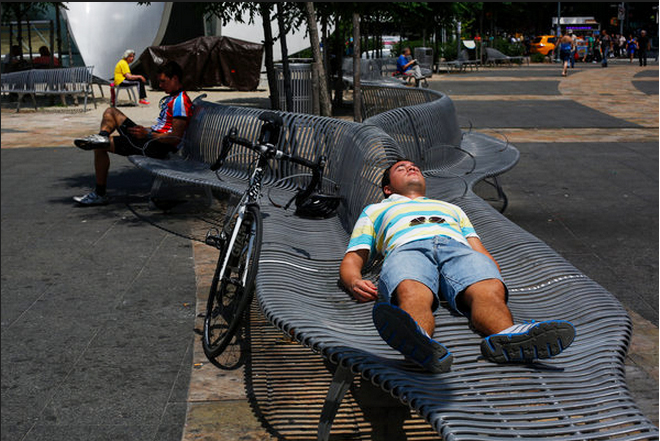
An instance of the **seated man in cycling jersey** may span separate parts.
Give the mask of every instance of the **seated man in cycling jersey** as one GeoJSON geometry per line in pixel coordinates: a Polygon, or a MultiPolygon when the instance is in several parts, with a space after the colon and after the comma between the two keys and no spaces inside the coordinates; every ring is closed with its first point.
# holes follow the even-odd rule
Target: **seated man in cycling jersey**
{"type": "Polygon", "coordinates": [[[447,348],[432,338],[435,327],[434,311],[442,298],[456,311],[467,316],[475,329],[485,336],[480,351],[489,360],[495,362],[527,362],[556,355],[569,346],[576,332],[568,321],[554,320],[515,325],[507,303],[508,292],[497,263],[485,248],[467,216],[457,205],[425,198],[425,180],[418,167],[408,160],[399,160],[384,172],[381,187],[386,199],[366,207],[356,223],[340,271],[341,281],[359,302],[379,300],[373,310],[374,323],[382,338],[412,361],[433,372],[444,372],[449,369],[453,356],[447,348]],[[371,281],[363,279],[361,272],[364,265],[375,254],[385,255],[378,288],[371,281]]]}
{"type": "Polygon", "coordinates": [[[182,69],[176,62],[170,61],[160,66],[158,72],[159,87],[169,94],[160,101],[160,113],[155,124],[148,128],[136,124],[120,111],[113,107],[106,109],[103,115],[99,134],[73,140],[75,145],[84,150],[94,150],[94,163],[96,175],[96,189],[86,195],[74,198],[80,205],[102,205],[107,203],[106,188],[110,163],[109,152],[124,156],[135,155],[144,155],[156,158],[166,158],[170,152],[175,152],[187,128],[191,114],[192,103],[181,83],[182,69]],[[116,129],[120,136],[110,136],[116,129]]]}

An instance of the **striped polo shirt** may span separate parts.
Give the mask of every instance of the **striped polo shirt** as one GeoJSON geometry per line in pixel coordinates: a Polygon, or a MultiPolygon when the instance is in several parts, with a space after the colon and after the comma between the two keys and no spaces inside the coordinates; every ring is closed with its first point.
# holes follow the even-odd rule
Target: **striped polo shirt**
{"type": "Polygon", "coordinates": [[[151,127],[154,132],[161,133],[170,133],[172,129],[173,118],[183,118],[189,121],[191,114],[192,102],[185,91],[181,91],[164,97],[159,104],[160,108],[160,113],[155,124],[151,127]]]}
{"type": "Polygon", "coordinates": [[[368,249],[372,258],[376,253],[385,256],[397,247],[414,241],[431,238],[439,235],[448,237],[469,246],[466,238],[473,237],[479,237],[467,216],[461,208],[453,204],[424,197],[413,199],[394,194],[377,204],[371,204],[364,209],[356,223],[346,252],[356,251],[362,249],[368,249]]]}

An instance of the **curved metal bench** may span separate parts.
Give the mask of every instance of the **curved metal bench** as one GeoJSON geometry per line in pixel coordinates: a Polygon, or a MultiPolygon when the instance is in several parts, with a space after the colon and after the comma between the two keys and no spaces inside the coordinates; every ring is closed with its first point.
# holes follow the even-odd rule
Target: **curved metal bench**
{"type": "Polygon", "coordinates": [[[2,74],[2,94],[17,94],[18,97],[16,111],[19,112],[21,103],[24,95],[30,95],[36,111],[37,109],[36,95],[60,95],[62,104],[66,106],[66,95],[71,95],[77,101],[78,96],[82,95],[84,99],[84,107],[82,111],[86,111],[87,100],[90,95],[96,109],[92,86],[93,66],[46,69],[34,69],[12,73],[2,74]]]}
{"type": "MultiPolygon", "coordinates": [[[[302,219],[289,212],[263,203],[264,223],[263,242],[255,295],[268,320],[298,341],[321,353],[337,367],[319,423],[319,439],[328,439],[332,421],[346,391],[357,374],[386,391],[423,416],[445,440],[555,439],[560,440],[609,439],[658,439],[658,431],[638,409],[626,387],[623,363],[632,332],[631,322],[622,306],[613,296],[584,275],[539,240],[515,225],[470,191],[475,182],[506,169],[518,160],[515,148],[482,135],[465,135],[455,128],[451,115],[453,104],[442,95],[431,101],[377,116],[363,124],[307,115],[283,114],[286,126],[279,146],[314,159],[319,153],[329,156],[327,176],[336,183],[343,200],[336,216],[321,220],[302,219]],[[436,314],[437,329],[434,337],[448,346],[456,356],[450,373],[433,375],[412,366],[381,339],[371,321],[372,304],[358,304],[338,285],[338,270],[352,227],[364,206],[381,198],[379,183],[384,166],[402,154],[427,159],[428,195],[457,203],[467,212],[486,246],[500,264],[510,290],[510,306],[517,322],[528,319],[561,318],[574,322],[578,335],[570,349],[555,359],[532,366],[490,364],[481,359],[479,348],[480,337],[470,329],[467,320],[441,307],[436,314]],[[421,135],[404,132],[414,126],[419,133],[425,109],[430,121],[451,121],[444,127],[426,127],[421,135]],[[513,163],[495,165],[487,156],[508,158],[513,163]]],[[[165,160],[131,157],[133,163],[161,177],[239,192],[243,188],[250,159],[239,151],[218,177],[204,168],[216,159],[223,133],[236,126],[241,137],[257,139],[259,111],[198,102],[179,158],[165,160]]],[[[274,169],[268,183],[276,194],[291,194],[284,178],[300,172],[294,166],[274,169]]],[[[375,280],[379,272],[377,263],[369,268],[365,276],[375,280]]],[[[416,94],[419,89],[405,89],[416,94]]]]}
{"type": "Polygon", "coordinates": [[[505,141],[477,133],[462,131],[459,125],[454,105],[449,97],[439,92],[421,89],[414,91],[399,87],[365,87],[363,93],[365,108],[364,113],[371,116],[363,123],[378,126],[395,139],[406,157],[421,165],[428,177],[462,176],[465,181],[465,190],[482,179],[496,188],[499,198],[503,201],[501,212],[506,209],[507,199],[505,194],[496,177],[512,168],[519,160],[519,152],[505,141]],[[396,106],[401,102],[407,103],[404,107],[396,106]]]}

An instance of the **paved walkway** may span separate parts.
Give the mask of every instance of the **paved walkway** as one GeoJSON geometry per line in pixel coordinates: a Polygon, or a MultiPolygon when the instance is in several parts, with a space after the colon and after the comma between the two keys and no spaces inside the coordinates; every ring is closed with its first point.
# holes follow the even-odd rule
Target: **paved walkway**
{"type": "MultiPolygon", "coordinates": [[[[258,372],[267,378],[253,378],[252,382],[260,384],[262,389],[256,390],[248,383],[245,397],[236,395],[237,390],[223,385],[240,383],[245,376],[244,371],[222,372],[208,362],[199,349],[195,354],[195,368],[191,380],[190,406],[184,436],[185,441],[235,439],[237,431],[252,439],[308,439],[313,438],[324,395],[331,378],[319,357],[300,351],[297,345],[286,345],[279,334],[265,331],[265,325],[257,312],[253,311],[252,321],[257,323],[251,333],[253,343],[250,349],[253,362],[249,368],[249,372],[258,372]],[[265,432],[257,420],[235,419],[244,414],[246,402],[250,403],[256,414],[270,424],[265,432]],[[299,377],[315,376],[314,386],[299,377]],[[272,360],[264,362],[265,354],[272,360]],[[269,396],[266,401],[261,394],[269,396]]],[[[630,141],[658,143],[658,96],[644,94],[631,87],[619,87],[620,93],[607,92],[608,104],[604,106],[591,86],[606,83],[604,89],[617,90],[613,85],[621,83],[622,69],[626,69],[624,79],[649,70],[621,66],[610,70],[585,69],[557,82],[560,95],[553,96],[553,101],[574,101],[605,113],[620,118],[621,112],[616,110],[616,98],[624,102],[629,94],[638,101],[638,107],[624,113],[643,128],[611,129],[581,127],[572,129],[513,128],[490,131],[480,127],[474,129],[497,136],[504,133],[514,145],[527,142],[574,143],[600,141],[608,143],[630,141]]],[[[337,435],[354,439],[405,439],[394,435],[395,430],[420,439],[437,439],[437,435],[426,428],[426,423],[360,383],[347,396],[333,430],[337,435]],[[368,399],[373,409],[363,404],[365,394],[370,395],[368,399]],[[380,413],[377,418],[373,414],[376,408],[380,413]]],[[[654,422],[658,424],[658,327],[629,308],[634,323],[635,331],[627,364],[629,384],[639,403],[654,422]]],[[[496,76],[442,76],[431,80],[431,87],[442,90],[444,81],[477,81],[484,84],[525,81],[556,81],[545,77],[517,78],[514,71],[511,77],[501,77],[501,69],[491,70],[496,76]]],[[[450,95],[458,105],[462,101],[549,101],[536,95],[471,95],[450,95]]],[[[198,281],[209,280],[215,264],[215,255],[202,245],[195,246],[196,262],[205,261],[207,265],[197,265],[198,281]]],[[[203,283],[197,305],[202,308],[209,287],[203,283]]],[[[539,75],[544,75],[543,66],[539,66],[539,75]]],[[[649,287],[657,291],[657,282],[649,287]]],[[[657,81],[657,76],[643,81],[657,81]]]]}
{"type": "MultiPolygon", "coordinates": [[[[2,439],[223,440],[312,439],[331,376],[321,357],[283,337],[264,321],[257,307],[252,310],[243,363],[234,368],[230,354],[223,361],[225,370],[210,364],[202,354],[199,339],[189,328],[203,307],[218,254],[198,241],[208,224],[208,213],[193,217],[186,213],[165,218],[143,204],[149,183],[132,166],[113,160],[116,204],[95,211],[71,210],[71,190],[82,191],[90,180],[91,157],[71,147],[71,138],[95,132],[104,105],[93,111],[73,113],[66,109],[2,114],[2,290],[2,439]],[[46,316],[51,326],[42,326],[46,316]]],[[[502,178],[512,203],[506,215],[552,246],[622,300],[634,320],[634,335],[626,364],[628,384],[645,414],[658,424],[657,230],[648,251],[651,277],[639,277],[632,297],[604,272],[625,280],[610,261],[621,257],[608,254],[611,242],[592,243],[591,232],[576,228],[569,211],[577,212],[598,231],[601,206],[588,207],[595,199],[608,199],[603,186],[584,196],[568,177],[586,166],[557,145],[589,155],[612,157],[605,170],[613,173],[616,161],[624,162],[654,185],[647,196],[631,193],[628,199],[647,205],[652,228],[657,229],[658,97],[638,85],[658,83],[658,65],[645,68],[612,63],[608,70],[579,65],[567,78],[559,78],[559,66],[486,69],[473,73],[434,76],[430,87],[448,92],[456,104],[461,122],[473,121],[474,130],[508,138],[524,154],[520,164],[502,178]],[[559,173],[557,186],[548,186],[549,173],[559,173]],[[574,125],[572,115],[585,115],[586,123],[574,125]]],[[[347,396],[332,431],[344,439],[438,439],[426,423],[383,394],[358,381],[347,396]]],[[[250,93],[208,90],[209,100],[268,106],[266,90],[250,93]]],[[[157,95],[151,92],[152,105],[124,109],[136,122],[147,124],[153,119],[157,95]]],[[[626,238],[637,246],[636,231],[626,238]]]]}

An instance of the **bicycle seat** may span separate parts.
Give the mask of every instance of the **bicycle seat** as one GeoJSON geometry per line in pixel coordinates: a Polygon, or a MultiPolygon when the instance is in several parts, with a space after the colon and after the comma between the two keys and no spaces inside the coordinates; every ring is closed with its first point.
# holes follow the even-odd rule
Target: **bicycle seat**
{"type": "Polygon", "coordinates": [[[282,117],[278,114],[273,112],[264,112],[259,115],[258,119],[260,120],[278,127],[280,127],[283,125],[283,121],[282,117]]]}
{"type": "Polygon", "coordinates": [[[281,130],[283,124],[283,120],[281,116],[273,112],[265,112],[259,115],[259,120],[264,121],[264,123],[261,128],[259,140],[259,144],[266,144],[275,145],[278,143],[281,130]]]}

